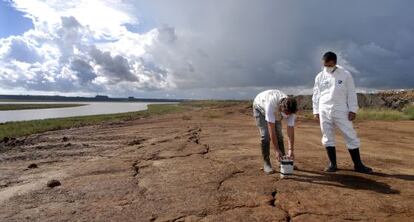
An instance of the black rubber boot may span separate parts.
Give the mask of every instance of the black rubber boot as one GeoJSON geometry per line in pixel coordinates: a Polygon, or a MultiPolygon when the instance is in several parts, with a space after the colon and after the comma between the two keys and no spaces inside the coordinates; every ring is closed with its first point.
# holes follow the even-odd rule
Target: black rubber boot
{"type": "Polygon", "coordinates": [[[354,165],[354,170],[357,172],[370,174],[373,173],[373,170],[370,168],[364,165],[361,160],[360,155],[359,148],[355,149],[349,149],[349,152],[353,161],[354,165]]]}
{"type": "Polygon", "coordinates": [[[336,153],[336,148],[332,146],[330,147],[326,147],[327,154],[330,161],[329,165],[325,169],[324,171],[327,172],[336,172],[337,170],[336,153]]]}

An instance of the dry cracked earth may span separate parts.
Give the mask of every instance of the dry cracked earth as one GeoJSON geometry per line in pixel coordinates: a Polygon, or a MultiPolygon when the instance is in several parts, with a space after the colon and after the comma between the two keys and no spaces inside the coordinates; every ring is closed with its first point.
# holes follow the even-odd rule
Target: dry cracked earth
{"type": "MultiPolygon", "coordinates": [[[[244,104],[231,106],[199,108],[184,112],[129,121],[103,124],[78,128],[48,132],[31,136],[13,146],[3,146],[0,151],[0,221],[306,221],[414,221],[414,160],[413,121],[388,122],[382,121],[368,121],[356,123],[356,127],[362,140],[362,156],[366,164],[374,168],[376,174],[366,175],[353,172],[350,158],[340,138],[338,146],[339,172],[331,174],[321,172],[328,160],[320,143],[320,132],[316,122],[299,119],[296,131],[296,159],[295,164],[298,168],[290,178],[280,179],[279,174],[264,175],[261,170],[262,163],[260,153],[258,132],[249,108],[244,104]],[[50,179],[60,180],[61,185],[53,188],[45,186],[50,179]]],[[[277,171],[277,164],[273,156],[274,167],[277,171]]]]}

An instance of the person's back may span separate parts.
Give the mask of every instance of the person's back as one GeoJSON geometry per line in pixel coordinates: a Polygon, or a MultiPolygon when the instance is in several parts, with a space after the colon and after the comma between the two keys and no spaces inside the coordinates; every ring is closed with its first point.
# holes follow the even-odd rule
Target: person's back
{"type": "MultiPolygon", "coordinates": [[[[258,109],[263,115],[266,115],[266,111],[271,112],[273,112],[269,110],[266,109],[271,108],[271,110],[277,110],[279,103],[280,99],[287,98],[287,95],[282,92],[278,90],[273,89],[271,90],[267,90],[260,93],[255,97],[253,104],[254,108],[258,109]]],[[[272,114],[274,113],[270,113],[268,114],[272,114]]]]}

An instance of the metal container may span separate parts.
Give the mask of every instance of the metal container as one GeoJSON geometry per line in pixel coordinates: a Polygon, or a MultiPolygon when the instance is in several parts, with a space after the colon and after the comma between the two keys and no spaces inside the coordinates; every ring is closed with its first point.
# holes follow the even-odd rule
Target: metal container
{"type": "Polygon", "coordinates": [[[283,178],[288,175],[292,175],[294,170],[294,164],[293,160],[287,159],[282,159],[280,163],[280,177],[283,178]]]}

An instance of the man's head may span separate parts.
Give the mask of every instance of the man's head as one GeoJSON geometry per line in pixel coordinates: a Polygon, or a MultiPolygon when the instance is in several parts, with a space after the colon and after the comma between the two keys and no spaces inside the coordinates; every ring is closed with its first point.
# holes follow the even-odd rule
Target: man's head
{"type": "Polygon", "coordinates": [[[297,107],[297,102],[295,98],[291,97],[286,97],[288,98],[283,98],[280,103],[281,111],[287,115],[293,114],[297,112],[298,108],[297,107]]]}
{"type": "Polygon", "coordinates": [[[337,55],[333,52],[329,51],[327,52],[323,55],[322,62],[323,60],[323,65],[326,67],[335,67],[337,63],[337,55]]]}

